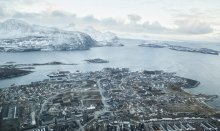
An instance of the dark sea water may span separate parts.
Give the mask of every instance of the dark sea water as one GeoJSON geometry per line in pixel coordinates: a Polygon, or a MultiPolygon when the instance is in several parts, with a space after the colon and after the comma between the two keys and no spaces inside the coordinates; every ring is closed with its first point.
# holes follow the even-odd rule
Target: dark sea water
{"type": "MultiPolygon", "coordinates": [[[[72,72],[78,70],[82,72],[100,70],[105,67],[123,67],[130,68],[130,70],[163,70],[169,72],[176,72],[180,76],[189,78],[197,80],[202,83],[198,87],[186,90],[196,94],[200,93],[211,94],[215,94],[220,96],[220,55],[214,55],[195,53],[185,52],[181,52],[170,50],[166,48],[152,48],[140,47],[136,45],[141,44],[137,41],[123,41],[125,45],[124,47],[100,47],[92,48],[86,51],[58,52],[38,52],[4,53],[0,53],[0,63],[1,65],[12,60],[18,64],[39,63],[44,63],[53,61],[57,61],[67,63],[75,63],[79,65],[58,65],[37,66],[34,73],[24,76],[10,79],[0,80],[0,88],[7,87],[14,83],[17,84],[28,84],[33,81],[37,81],[49,78],[45,76],[53,71],[62,70],[68,70],[72,72]],[[93,58],[100,58],[105,59],[111,62],[104,64],[90,64],[83,60],[92,59],[93,58]]],[[[199,48],[204,47],[214,49],[220,51],[220,44],[200,43],[181,43],[181,45],[191,47],[195,47],[199,48]]],[[[209,103],[213,106],[220,109],[220,98],[215,99],[217,100],[209,103]]]]}

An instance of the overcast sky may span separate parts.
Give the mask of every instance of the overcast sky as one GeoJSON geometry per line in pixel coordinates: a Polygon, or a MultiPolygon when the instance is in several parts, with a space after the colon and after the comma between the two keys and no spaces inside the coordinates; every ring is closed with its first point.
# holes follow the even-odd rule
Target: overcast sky
{"type": "Polygon", "coordinates": [[[103,31],[111,31],[123,36],[143,37],[147,39],[163,39],[167,40],[174,39],[185,40],[220,41],[220,0],[0,0],[0,21],[2,22],[7,19],[12,18],[20,19],[30,23],[48,26],[53,26],[73,30],[79,30],[90,27],[103,31]]]}

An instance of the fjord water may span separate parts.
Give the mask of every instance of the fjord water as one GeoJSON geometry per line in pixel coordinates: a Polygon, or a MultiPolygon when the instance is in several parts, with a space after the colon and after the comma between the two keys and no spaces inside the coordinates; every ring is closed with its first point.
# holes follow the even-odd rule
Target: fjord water
{"type": "MultiPolygon", "coordinates": [[[[124,67],[129,68],[133,71],[138,70],[163,70],[167,72],[176,72],[180,76],[197,80],[202,83],[198,87],[186,90],[196,94],[200,93],[209,94],[215,94],[220,96],[220,55],[214,55],[195,53],[174,51],[166,48],[149,48],[136,46],[141,43],[138,41],[126,41],[128,40],[124,41],[125,47],[100,47],[92,48],[89,50],[83,51],[61,52],[63,51],[51,52],[31,52],[9,53],[0,53],[0,65],[7,63],[5,62],[13,61],[18,64],[39,63],[44,63],[48,62],[57,61],[67,63],[75,63],[79,65],[57,65],[37,66],[34,73],[24,76],[10,79],[0,80],[0,88],[8,87],[12,84],[28,84],[34,81],[42,80],[49,78],[45,76],[53,71],[62,70],[68,70],[72,72],[78,70],[82,72],[100,70],[105,67],[124,67]],[[109,60],[109,63],[101,64],[90,64],[83,60],[97,58],[98,58],[109,60]]],[[[204,47],[220,51],[220,45],[216,44],[208,44],[210,43],[199,44],[185,43],[185,46],[192,47],[204,47]]],[[[215,99],[217,100],[209,103],[219,109],[220,109],[220,98],[215,99]]]]}

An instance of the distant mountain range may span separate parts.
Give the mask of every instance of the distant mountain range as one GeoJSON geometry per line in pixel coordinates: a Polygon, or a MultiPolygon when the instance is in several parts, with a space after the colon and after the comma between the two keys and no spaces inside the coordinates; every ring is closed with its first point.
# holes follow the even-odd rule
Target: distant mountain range
{"type": "Polygon", "coordinates": [[[115,44],[112,44],[117,42],[118,38],[117,36],[109,33],[101,34],[103,33],[93,30],[89,30],[85,31],[86,33],[75,31],[68,31],[55,28],[47,27],[36,25],[32,25],[20,20],[13,19],[9,19],[0,24],[0,51],[12,52],[25,51],[51,51],[56,50],[65,51],[80,50],[84,50],[97,46],[104,46],[113,45],[115,44]]]}

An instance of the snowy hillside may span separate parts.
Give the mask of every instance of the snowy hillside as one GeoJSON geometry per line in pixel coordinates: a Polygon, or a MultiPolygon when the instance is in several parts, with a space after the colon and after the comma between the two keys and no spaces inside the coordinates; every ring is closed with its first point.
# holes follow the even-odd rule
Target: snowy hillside
{"type": "Polygon", "coordinates": [[[94,40],[88,35],[84,33],[73,31],[66,31],[54,28],[45,27],[37,25],[31,25],[27,23],[20,20],[10,19],[0,23],[0,51],[7,51],[11,52],[16,51],[27,51],[42,50],[46,51],[47,50],[81,50],[88,49],[96,45],[96,41],[94,40]]]}
{"type": "Polygon", "coordinates": [[[107,32],[103,33],[99,31],[94,29],[94,28],[91,27],[86,29],[82,32],[84,32],[89,35],[95,40],[97,41],[100,46],[123,46],[123,45],[119,43],[119,38],[116,36],[117,35],[111,32],[107,32]]]}

